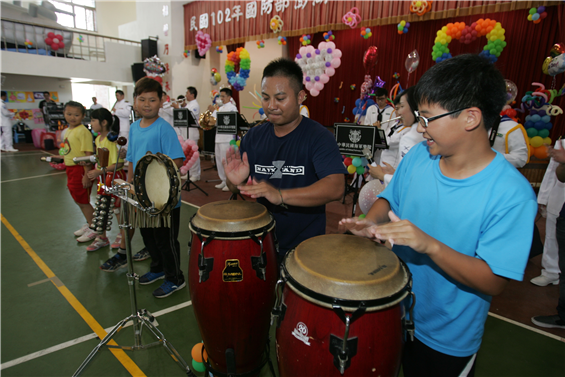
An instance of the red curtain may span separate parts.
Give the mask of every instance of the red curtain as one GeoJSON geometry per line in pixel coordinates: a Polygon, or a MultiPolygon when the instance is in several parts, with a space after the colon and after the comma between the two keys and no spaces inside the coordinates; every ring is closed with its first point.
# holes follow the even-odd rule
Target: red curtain
{"type": "MultiPolygon", "coordinates": [[[[379,56],[377,64],[368,71],[374,76],[380,76],[386,83],[387,91],[398,82],[392,77],[396,71],[400,74],[400,83],[403,88],[414,85],[425,71],[435,64],[431,56],[432,48],[437,31],[450,22],[464,22],[468,25],[481,18],[489,18],[500,22],[505,31],[507,45],[495,64],[506,78],[516,83],[518,90],[517,104],[528,90],[532,90],[532,82],[543,83],[547,88],[551,88],[552,78],[542,73],[540,66],[554,43],[565,42],[564,5],[547,7],[548,17],[539,24],[527,21],[527,11],[523,10],[426,21],[412,24],[407,34],[398,35],[396,25],[388,25],[372,28],[372,37],[366,40],[360,36],[360,29],[334,31],[336,47],[342,51],[342,64],[317,97],[309,96],[305,103],[308,107],[312,118],[328,127],[337,122],[343,122],[345,118],[353,119],[352,111],[366,73],[363,64],[363,56],[368,47],[373,45],[377,47],[379,56]],[[416,48],[420,57],[419,67],[409,77],[404,65],[408,54],[416,48]],[[355,85],[355,90],[350,89],[350,85],[355,85]]],[[[448,45],[453,56],[464,53],[480,53],[486,43],[486,38],[482,37],[467,45],[454,40],[448,45]]],[[[552,130],[552,138],[563,133],[565,114],[552,119],[555,124],[552,130]]],[[[294,57],[300,46],[299,37],[289,37],[287,41],[290,56],[294,57]]],[[[565,74],[561,74],[556,77],[555,89],[560,89],[565,81],[565,74]]],[[[323,33],[318,33],[313,36],[312,44],[316,46],[323,40],[323,33]]],[[[561,97],[553,102],[565,110],[565,100],[561,97]]]]}

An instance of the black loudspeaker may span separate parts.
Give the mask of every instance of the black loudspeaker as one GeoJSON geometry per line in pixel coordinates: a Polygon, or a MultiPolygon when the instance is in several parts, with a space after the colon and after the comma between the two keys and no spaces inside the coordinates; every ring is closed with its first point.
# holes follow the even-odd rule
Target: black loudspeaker
{"type": "Polygon", "coordinates": [[[133,63],[131,67],[132,71],[132,75],[133,81],[134,83],[138,81],[140,79],[146,76],[146,74],[143,69],[145,64],[141,63],[133,63]]]}
{"type": "Polygon", "coordinates": [[[152,39],[148,39],[144,40],[141,40],[142,50],[142,58],[141,56],[142,61],[146,59],[146,58],[150,58],[154,56],[158,56],[157,43],[157,41],[152,39]]]}

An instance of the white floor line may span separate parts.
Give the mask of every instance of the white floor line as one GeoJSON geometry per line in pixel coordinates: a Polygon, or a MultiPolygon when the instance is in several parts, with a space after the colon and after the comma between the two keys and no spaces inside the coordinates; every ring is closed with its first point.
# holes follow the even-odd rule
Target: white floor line
{"type": "Polygon", "coordinates": [[[1,183],[6,183],[11,182],[24,180],[31,179],[40,178],[49,176],[53,176],[57,175],[66,174],[66,172],[56,172],[58,173],[54,173],[48,174],[35,176],[22,178],[3,181],[0,182],[1,183]]]}
{"type": "Polygon", "coordinates": [[[11,152],[8,154],[5,152],[1,154],[1,156],[10,157],[16,157],[29,156],[42,155],[46,154],[54,156],[55,155],[45,151],[32,151],[28,152],[11,152]]]}
{"type": "Polygon", "coordinates": [[[515,321],[501,316],[500,315],[489,312],[488,315],[512,324],[526,329],[534,332],[562,342],[565,342],[565,338],[552,334],[540,329],[524,324],[515,321]]]}
{"type": "MultiPolygon", "coordinates": [[[[40,357],[93,339],[97,338],[97,334],[93,333],[44,349],[24,356],[1,364],[0,366],[0,370],[6,369],[26,362],[40,357]]],[[[191,301],[188,301],[169,308],[161,310],[152,314],[155,318],[192,305],[191,301]]],[[[105,329],[108,334],[116,325],[105,329]]],[[[132,321],[128,321],[125,325],[124,328],[132,325],[132,321]]],[[[158,326],[158,324],[155,320],[154,326],[158,326]]]]}

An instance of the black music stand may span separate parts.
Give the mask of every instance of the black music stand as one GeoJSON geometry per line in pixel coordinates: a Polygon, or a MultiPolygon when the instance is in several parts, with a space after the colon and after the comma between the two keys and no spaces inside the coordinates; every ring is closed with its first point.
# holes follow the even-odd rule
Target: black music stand
{"type": "Polygon", "coordinates": [[[186,181],[181,188],[181,190],[191,191],[195,189],[197,189],[204,193],[207,197],[208,195],[208,193],[206,192],[194,182],[190,180],[190,172],[188,172],[187,179],[186,181]],[[192,188],[190,187],[190,185],[194,185],[196,187],[192,188]]]}

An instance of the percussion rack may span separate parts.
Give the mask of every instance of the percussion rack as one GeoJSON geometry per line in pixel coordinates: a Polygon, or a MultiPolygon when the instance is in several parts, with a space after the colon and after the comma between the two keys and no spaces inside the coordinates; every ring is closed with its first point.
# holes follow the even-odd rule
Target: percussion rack
{"type": "Polygon", "coordinates": [[[128,207],[131,206],[152,216],[151,213],[154,208],[143,208],[140,203],[128,196],[128,192],[131,188],[130,183],[116,183],[113,187],[108,187],[103,185],[107,193],[114,195],[121,199],[121,207],[123,222],[120,226],[121,229],[125,229],[126,234],[125,239],[127,263],[128,270],[127,277],[130,296],[131,314],[127,317],[117,323],[114,327],[91,352],[72,376],[79,376],[103,346],[131,351],[147,349],[156,346],[162,345],[177,364],[186,372],[187,376],[195,376],[187,364],[172,344],[167,340],[163,334],[153,323],[155,319],[151,313],[145,309],[138,309],[135,288],[135,282],[139,277],[133,270],[133,262],[129,232],[133,227],[128,220],[128,207]],[[134,346],[124,346],[108,344],[112,339],[131,320],[134,334],[134,346]],[[146,326],[157,340],[153,343],[143,344],[141,337],[142,335],[143,326],[146,326]]]}

